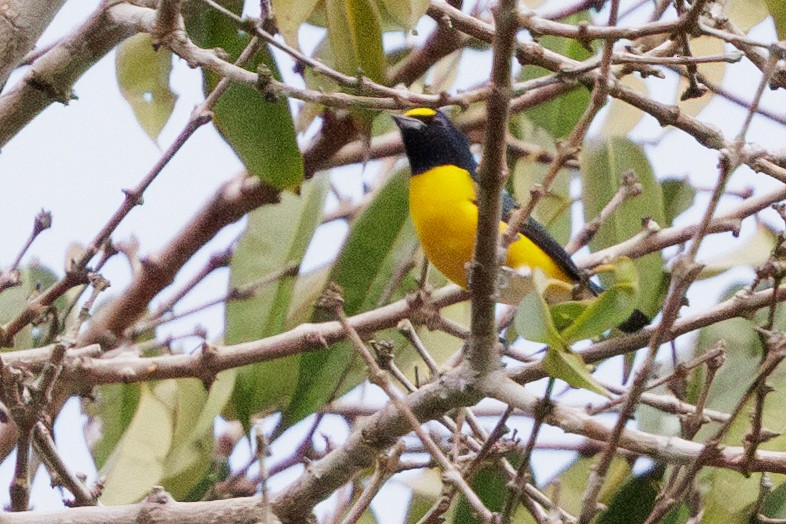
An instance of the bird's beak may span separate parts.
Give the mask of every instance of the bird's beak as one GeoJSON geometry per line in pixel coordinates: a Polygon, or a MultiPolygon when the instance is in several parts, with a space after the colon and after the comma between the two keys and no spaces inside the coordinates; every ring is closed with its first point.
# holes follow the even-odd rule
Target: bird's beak
{"type": "Polygon", "coordinates": [[[414,130],[421,129],[427,125],[424,122],[418,119],[402,115],[391,115],[394,121],[401,131],[412,129],[414,130]]]}

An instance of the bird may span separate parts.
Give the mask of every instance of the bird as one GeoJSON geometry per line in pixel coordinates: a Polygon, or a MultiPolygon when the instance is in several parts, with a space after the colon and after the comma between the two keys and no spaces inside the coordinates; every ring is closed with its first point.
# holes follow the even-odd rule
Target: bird
{"type": "MultiPolygon", "coordinates": [[[[467,138],[441,110],[421,106],[392,117],[400,131],[411,170],[409,189],[409,209],[416,233],[427,259],[451,281],[464,288],[468,287],[466,268],[473,257],[478,220],[478,209],[476,197],[477,165],[467,138]]],[[[514,270],[541,270],[547,277],[573,285],[584,283],[590,294],[595,296],[604,290],[599,285],[585,278],[570,256],[540,223],[530,217],[522,225],[515,240],[510,244],[505,265],[514,270]]],[[[649,318],[637,308],[619,327],[623,332],[635,332],[650,322],[649,318]]],[[[503,194],[501,232],[507,227],[506,221],[517,206],[513,197],[505,190],[503,194]]]]}

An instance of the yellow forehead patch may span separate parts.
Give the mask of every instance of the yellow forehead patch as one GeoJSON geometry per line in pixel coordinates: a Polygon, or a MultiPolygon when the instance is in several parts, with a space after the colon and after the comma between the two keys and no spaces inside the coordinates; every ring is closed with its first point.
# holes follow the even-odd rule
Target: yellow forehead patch
{"type": "Polygon", "coordinates": [[[404,116],[416,118],[421,117],[432,117],[437,114],[435,109],[429,108],[418,108],[412,109],[404,113],[404,116]]]}

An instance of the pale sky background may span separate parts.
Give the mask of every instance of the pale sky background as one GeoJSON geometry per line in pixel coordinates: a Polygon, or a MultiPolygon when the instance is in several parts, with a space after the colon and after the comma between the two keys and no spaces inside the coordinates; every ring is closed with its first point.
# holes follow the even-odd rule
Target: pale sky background
{"type": "MultiPolygon", "coordinates": [[[[176,58],[170,84],[179,98],[157,146],[141,130],[117,87],[114,72],[114,52],[86,73],[74,87],[78,98],[67,106],[53,105],[20,132],[0,153],[0,174],[4,185],[0,197],[0,223],[5,224],[0,241],[0,268],[9,266],[29,234],[35,214],[43,207],[53,213],[53,228],[40,236],[24,261],[38,260],[61,275],[66,248],[73,242],[88,243],[122,201],[121,188],[134,187],[183,128],[193,107],[203,99],[200,73],[176,58]]],[[[133,211],[112,237],[117,241],[137,237],[143,254],[154,252],[166,243],[222,182],[236,175],[243,167],[209,124],[196,132],[144,195],[144,206],[133,211]]],[[[659,143],[648,148],[649,158],[659,176],[685,176],[705,187],[711,187],[717,175],[717,152],[707,151],[675,130],[664,132],[652,118],[644,118],[633,134],[638,138],[659,143]]],[[[70,400],[54,428],[65,461],[93,481],[96,474],[82,436],[78,401],[70,400]]],[[[46,44],[75,28],[98,6],[98,1],[67,2],[40,42],[46,44]]],[[[340,247],[347,225],[336,222],[322,227],[307,256],[306,266],[313,267],[331,259],[340,247]]],[[[729,139],[736,135],[745,113],[737,107],[716,98],[700,117],[720,127],[729,139]]],[[[197,322],[207,328],[211,337],[221,336],[224,310],[215,306],[199,315],[163,328],[159,335],[189,332],[197,322]]],[[[178,282],[183,282],[203,265],[212,253],[224,249],[242,230],[242,223],[226,228],[182,270],[178,282]]],[[[400,522],[405,490],[390,483],[374,503],[383,523],[400,522]]],[[[228,272],[218,270],[181,303],[182,308],[199,305],[224,293],[228,272]]],[[[700,309],[714,303],[729,281],[751,273],[745,269],[724,277],[724,283],[699,284],[690,292],[691,308],[700,309]]],[[[784,145],[783,129],[763,118],[755,118],[748,140],[776,150],[784,145]]],[[[759,79],[759,72],[749,65],[735,65],[733,78],[726,78],[725,85],[736,93],[750,99],[759,79]]],[[[61,507],[59,494],[49,487],[47,474],[38,474],[31,498],[36,508],[61,507]]],[[[464,62],[475,60],[460,74],[457,87],[471,86],[488,74],[488,60],[472,52],[464,62]]],[[[573,458],[571,453],[536,453],[535,467],[541,478],[548,477],[573,458]]],[[[114,257],[103,272],[112,283],[111,293],[120,293],[129,280],[129,267],[123,256],[114,257]]],[[[356,198],[362,193],[358,169],[336,170],[331,176],[344,195],[356,198]]],[[[732,178],[731,188],[754,186],[758,192],[774,188],[778,184],[764,176],[741,171],[732,178]]],[[[0,466],[0,504],[8,504],[8,487],[13,471],[13,455],[0,466]]],[[[648,80],[648,84],[659,100],[670,100],[675,79],[663,80],[648,80]]],[[[723,251],[730,235],[713,237],[702,252],[706,258],[723,251]]],[[[782,113],[785,106],[782,90],[777,95],[767,91],[763,106],[782,113]]],[[[769,20],[755,29],[751,36],[764,41],[774,40],[774,31],[769,20]]],[[[313,30],[301,34],[306,52],[315,45],[320,32],[313,30]]],[[[679,222],[693,221],[708,199],[706,194],[699,195],[695,209],[679,222]]],[[[335,421],[326,425],[340,442],[348,430],[342,423],[335,421]]],[[[616,379],[620,376],[617,362],[602,366],[602,373],[616,379]]],[[[542,437],[546,442],[560,437],[562,432],[546,427],[542,437]]],[[[295,467],[279,479],[279,488],[299,474],[295,467]]],[[[425,20],[419,28],[420,40],[428,34],[433,22],[425,20]]],[[[189,351],[198,347],[199,340],[185,340],[181,347],[189,351]]],[[[298,442],[304,427],[295,427],[288,442],[298,442]]],[[[233,457],[235,464],[245,463],[248,449],[233,457]]],[[[294,82],[290,64],[281,63],[281,70],[294,82]]],[[[376,175],[373,162],[366,168],[365,176],[376,175]]],[[[7,84],[13,87],[23,71],[18,71],[7,84]]],[[[752,221],[747,221],[742,233],[753,231],[752,221]]],[[[518,429],[526,435],[529,424],[521,424],[518,429]]],[[[249,13],[255,15],[253,2],[248,3],[249,13]]],[[[386,43],[402,40],[395,34],[386,43]]],[[[633,2],[623,0],[623,8],[633,2]]],[[[382,396],[373,396],[381,404],[382,396]]]]}

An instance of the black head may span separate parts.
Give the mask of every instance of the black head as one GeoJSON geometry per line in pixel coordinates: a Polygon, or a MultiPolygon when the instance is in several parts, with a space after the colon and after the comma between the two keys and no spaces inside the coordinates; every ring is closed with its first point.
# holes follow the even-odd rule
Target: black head
{"type": "Polygon", "coordinates": [[[400,115],[394,115],[393,118],[401,132],[404,145],[411,167],[412,175],[416,175],[438,166],[447,165],[454,165],[466,170],[474,177],[477,165],[471,152],[468,140],[453,124],[445,114],[438,110],[427,108],[417,108],[400,115]]]}

